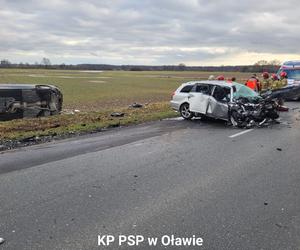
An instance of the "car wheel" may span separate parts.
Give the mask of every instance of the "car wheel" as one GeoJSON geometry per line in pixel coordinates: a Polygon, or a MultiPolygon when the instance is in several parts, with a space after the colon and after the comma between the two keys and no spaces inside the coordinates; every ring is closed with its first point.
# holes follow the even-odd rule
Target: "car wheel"
{"type": "Polygon", "coordinates": [[[188,120],[192,119],[194,115],[189,109],[189,104],[187,103],[185,103],[181,105],[180,108],[180,113],[183,118],[187,120],[188,120]]]}

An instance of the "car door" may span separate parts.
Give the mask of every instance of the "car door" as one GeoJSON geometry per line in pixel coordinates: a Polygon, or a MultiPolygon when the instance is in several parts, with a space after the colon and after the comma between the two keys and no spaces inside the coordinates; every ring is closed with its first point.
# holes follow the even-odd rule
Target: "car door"
{"type": "Polygon", "coordinates": [[[213,92],[209,99],[209,101],[207,111],[207,115],[216,118],[226,120],[228,119],[228,103],[230,100],[232,93],[231,88],[229,87],[216,85],[213,90],[213,92]]]}
{"type": "Polygon", "coordinates": [[[209,97],[211,93],[212,87],[212,85],[203,83],[197,83],[193,88],[189,94],[188,97],[189,102],[190,106],[190,111],[193,112],[197,113],[206,114],[207,107],[208,105],[209,97]]]}

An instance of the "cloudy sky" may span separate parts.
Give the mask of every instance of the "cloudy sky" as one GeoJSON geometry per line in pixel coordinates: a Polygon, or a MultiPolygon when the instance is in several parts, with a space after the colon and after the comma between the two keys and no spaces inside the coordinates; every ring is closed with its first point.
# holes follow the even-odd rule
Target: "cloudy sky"
{"type": "Polygon", "coordinates": [[[222,65],[251,64],[261,59],[272,60],[300,59],[300,5],[298,0],[255,0],[251,1],[227,0],[118,0],[0,0],[0,59],[6,58],[12,62],[40,62],[43,56],[49,58],[52,63],[73,63],[139,64],[148,65],[175,64],[184,63],[188,65],[222,65]]]}

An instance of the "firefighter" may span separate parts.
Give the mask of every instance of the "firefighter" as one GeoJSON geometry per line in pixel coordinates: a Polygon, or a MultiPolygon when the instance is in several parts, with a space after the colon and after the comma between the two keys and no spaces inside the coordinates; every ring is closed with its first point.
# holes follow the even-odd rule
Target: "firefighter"
{"type": "Polygon", "coordinates": [[[224,81],[225,79],[224,75],[220,75],[215,79],[219,81],[224,81]]]}
{"type": "Polygon", "coordinates": [[[281,88],[287,86],[288,82],[287,81],[287,73],[284,71],[283,70],[280,74],[280,84],[279,88],[281,88]]]}
{"type": "Polygon", "coordinates": [[[248,87],[257,92],[260,92],[261,88],[259,80],[256,75],[257,74],[254,74],[250,77],[252,78],[249,78],[245,84],[248,87]]]}
{"type": "Polygon", "coordinates": [[[271,88],[270,84],[271,86],[270,76],[268,72],[263,72],[262,75],[263,79],[261,83],[261,89],[264,90],[269,90],[271,88]]]}
{"type": "MultiPolygon", "coordinates": [[[[278,82],[279,82],[278,87],[279,88],[283,88],[283,87],[287,86],[288,82],[287,81],[287,73],[284,71],[283,70],[280,74],[280,78],[278,82]]],[[[282,107],[284,104],[284,99],[281,97],[279,97],[278,100],[278,104],[282,107]]]]}
{"type": "Polygon", "coordinates": [[[272,74],[271,79],[270,86],[272,90],[279,88],[279,84],[280,86],[279,81],[279,80],[276,74],[272,74]]]}

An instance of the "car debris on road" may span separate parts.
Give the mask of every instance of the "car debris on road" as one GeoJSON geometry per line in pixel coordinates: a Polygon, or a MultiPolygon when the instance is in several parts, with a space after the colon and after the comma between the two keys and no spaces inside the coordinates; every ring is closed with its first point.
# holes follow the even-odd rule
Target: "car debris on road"
{"type": "Polygon", "coordinates": [[[5,239],[0,237],[0,245],[4,243],[5,241],[5,239]]]}
{"type": "Polygon", "coordinates": [[[135,103],[132,104],[128,106],[130,107],[135,108],[141,108],[144,106],[142,104],[138,103],[135,102],[135,103]]]}
{"type": "Polygon", "coordinates": [[[60,113],[62,109],[63,97],[62,93],[56,86],[52,85],[48,85],[16,84],[0,84],[0,121],[10,120],[15,119],[27,117],[29,118],[43,116],[55,115],[60,113]]]}
{"type": "Polygon", "coordinates": [[[111,112],[111,117],[124,117],[125,113],[121,112],[113,112],[112,114],[111,112]]]}

